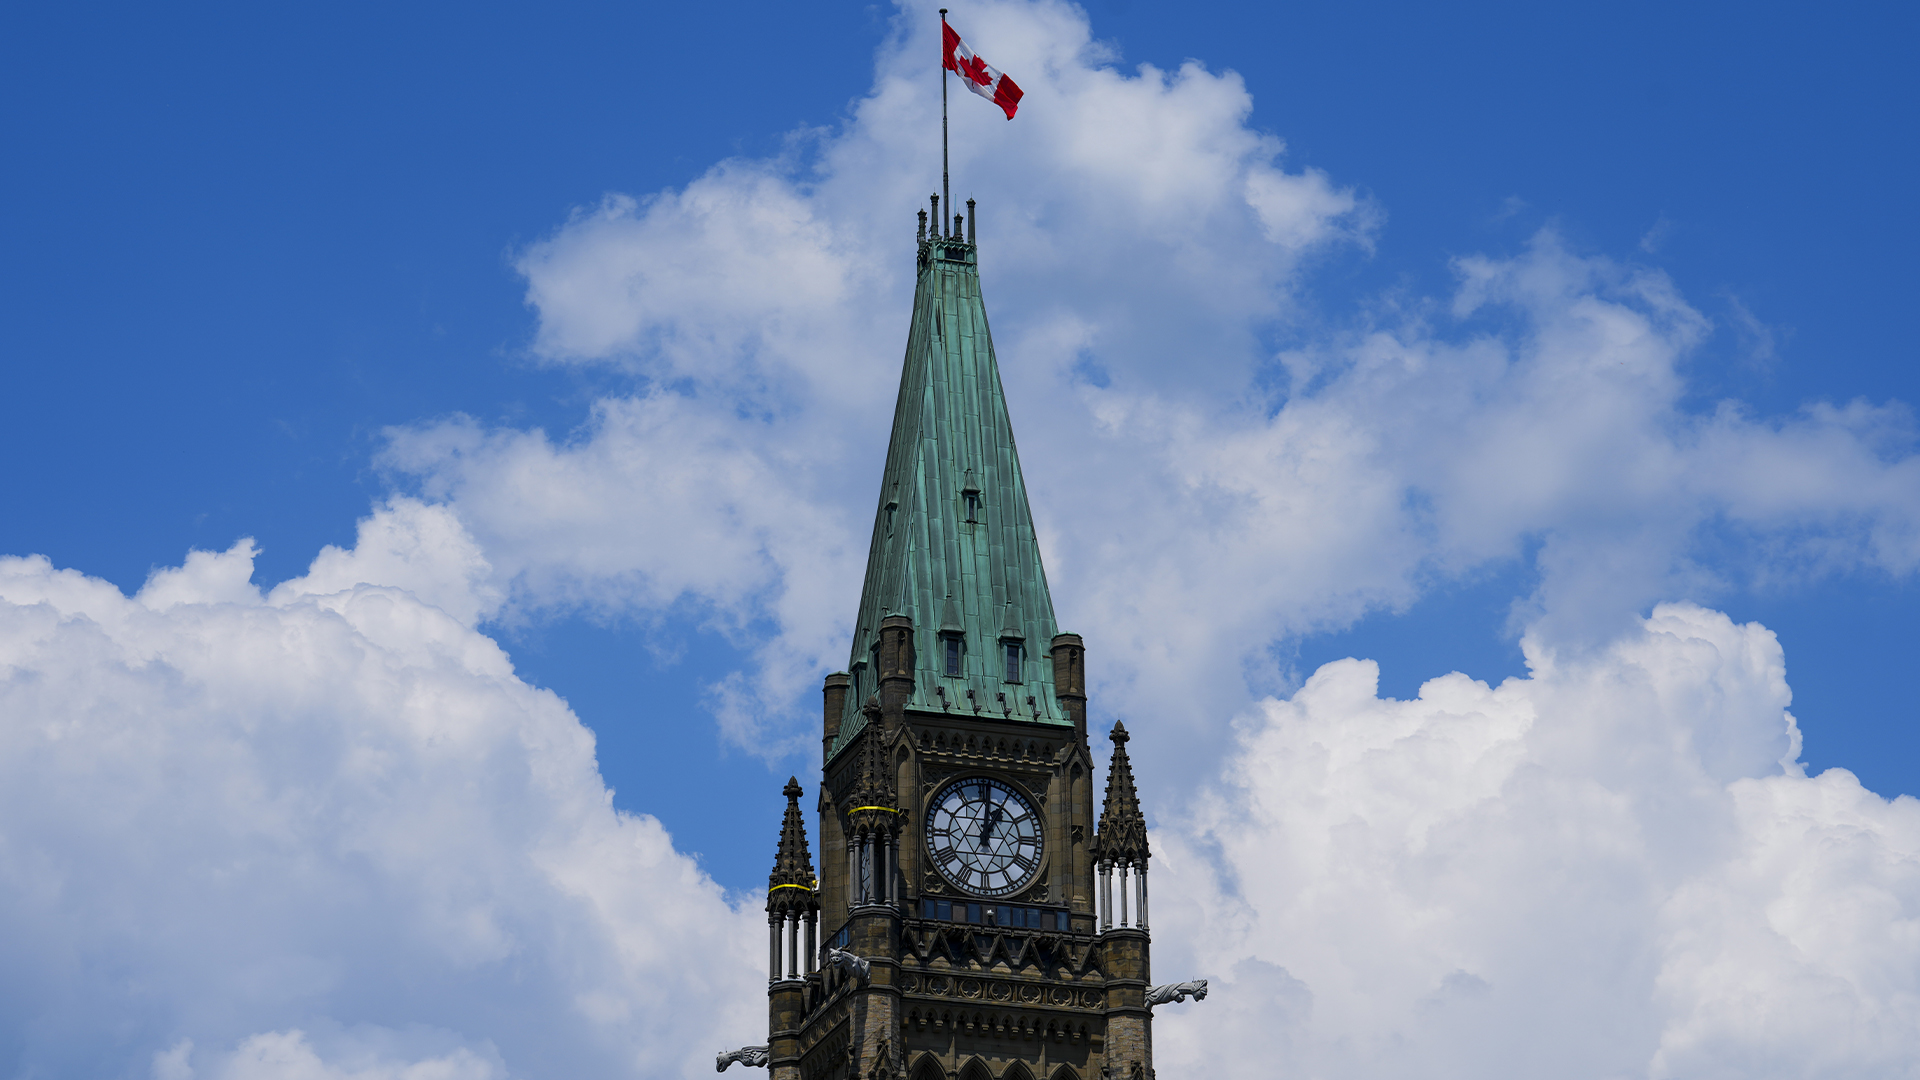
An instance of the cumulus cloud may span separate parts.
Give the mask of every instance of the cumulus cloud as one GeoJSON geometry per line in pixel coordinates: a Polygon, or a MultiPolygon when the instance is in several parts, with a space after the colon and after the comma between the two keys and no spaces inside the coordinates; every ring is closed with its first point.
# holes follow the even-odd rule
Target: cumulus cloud
{"type": "Polygon", "coordinates": [[[521,683],[501,648],[467,624],[486,602],[456,588],[477,557],[446,510],[398,501],[370,516],[353,551],[323,551],[308,575],[262,596],[251,585],[252,541],[156,573],[136,597],[41,558],[0,558],[0,914],[8,1067],[25,1075],[472,1078],[554,1072],[603,1075],[679,1075],[720,1043],[760,1031],[752,946],[758,919],[735,908],[651,817],[616,812],[596,769],[593,738],[554,694],[521,683]],[[382,580],[384,571],[432,599],[382,580]]]}
{"type": "MultiPolygon", "coordinates": [[[[1252,127],[1246,89],[1233,73],[1123,67],[1067,5],[1009,3],[975,9],[967,32],[1030,89],[1018,122],[956,112],[957,192],[980,198],[983,278],[1058,606],[1069,627],[1096,627],[1096,708],[1128,718],[1154,767],[1141,779],[1161,811],[1160,974],[1215,976],[1221,993],[1160,1027],[1163,1068],[1268,1075],[1277,1059],[1296,1075],[1654,1076],[1888,1074],[1912,1058],[1915,803],[1866,793],[1845,771],[1802,777],[1782,655],[1771,634],[1694,605],[1656,603],[1829,573],[1911,574],[1920,555],[1920,470],[1910,418],[1900,405],[1814,403],[1785,417],[1694,400],[1687,365],[1715,327],[1658,268],[1572,251],[1549,229],[1516,250],[1457,259],[1455,289],[1342,320],[1301,310],[1299,287],[1321,259],[1365,256],[1384,216],[1338,180],[1287,165],[1281,140],[1252,127]],[[1270,645],[1412,603],[1436,583],[1524,559],[1535,587],[1512,606],[1532,674],[1491,688],[1457,673],[1430,681],[1415,702],[1380,700],[1370,663],[1329,664],[1288,697],[1270,645]],[[1219,791],[1189,815],[1173,808],[1214,777],[1219,791]]],[[[777,754],[811,719],[792,703],[841,659],[907,312],[908,223],[932,175],[933,88],[920,71],[934,23],[906,15],[879,57],[875,86],[837,129],[802,133],[785,159],[727,162],[679,190],[586,208],[521,257],[545,362],[618,366],[637,381],[567,435],[487,429],[463,418],[394,432],[386,464],[473,529],[514,605],[609,604],[652,613],[692,605],[758,648],[762,666],[716,688],[725,732],[777,754]]]]}
{"type": "MultiPolygon", "coordinates": [[[[396,496],[359,523],[355,546],[350,550],[327,544],[313,561],[307,574],[276,585],[267,599],[281,607],[301,597],[339,593],[363,584],[381,584],[405,590],[414,599],[436,607],[468,627],[497,610],[503,596],[492,580],[492,566],[467,529],[448,507],[396,496]]],[[[191,553],[185,568],[192,571],[197,559],[211,558],[205,552],[191,553]]],[[[142,590],[143,599],[160,583],[157,579],[142,590]]],[[[240,561],[232,558],[236,574],[240,561]]]]}
{"type": "MultiPolygon", "coordinates": [[[[1287,680],[1267,658],[1272,644],[1410,605],[1437,583],[1527,559],[1538,589],[1515,600],[1513,627],[1570,649],[1609,641],[1661,598],[1712,598],[1761,581],[1864,569],[1907,575],[1920,555],[1920,467],[1904,410],[1859,403],[1762,418],[1731,402],[1702,409],[1690,400],[1686,364],[1713,327],[1659,270],[1571,252],[1549,231],[1516,252],[1459,258],[1452,296],[1406,300],[1360,321],[1302,312],[1299,285],[1320,259],[1364,256],[1384,220],[1378,208],[1320,171],[1288,167],[1282,140],[1255,127],[1241,78],[1191,61],[1174,71],[1124,66],[1069,4],[1000,2],[970,9],[968,31],[1029,89],[1016,122],[962,100],[954,111],[957,193],[980,198],[983,279],[1056,601],[1067,627],[1099,626],[1101,698],[1177,740],[1220,751],[1217,720],[1287,680]]],[[[681,189],[585,208],[519,259],[539,321],[534,352],[549,363],[614,365],[635,377],[634,391],[602,399],[576,432],[495,431],[460,417],[395,431],[385,461],[402,485],[456,513],[486,552],[509,612],[586,604],[643,614],[683,611],[732,631],[758,664],[714,688],[722,728],[733,741],[775,755],[810,738],[806,692],[843,657],[893,398],[911,284],[910,218],[937,172],[937,87],[923,69],[938,20],[903,13],[879,56],[874,87],[836,128],[800,133],[781,159],[725,162],[681,189]]]]}
{"type": "MultiPolygon", "coordinates": [[[[1015,124],[984,106],[954,112],[956,196],[980,199],[983,277],[1059,612],[1093,643],[1096,710],[1134,726],[1156,833],[1159,973],[1218,979],[1208,1002],[1161,1014],[1162,1068],[1268,1075],[1276,1058],[1301,1075],[1899,1075],[1914,1054],[1917,804],[1866,793],[1844,771],[1802,777],[1782,655],[1770,633],[1671,598],[1826,572],[1911,574],[1920,558],[1920,474],[1910,416],[1896,405],[1814,404],[1788,417],[1691,402],[1686,364],[1713,327],[1659,270],[1572,251],[1548,231],[1519,250],[1458,259],[1456,290],[1343,321],[1302,309],[1303,284],[1321,260],[1365,256],[1385,218],[1346,182],[1291,163],[1233,72],[1124,66],[1068,3],[988,3],[970,10],[968,32],[1029,91],[1015,124]],[[1532,673],[1492,688],[1457,673],[1429,681],[1414,702],[1379,699],[1370,663],[1343,660],[1290,688],[1264,655],[1272,643],[1410,604],[1435,583],[1522,558],[1539,584],[1513,607],[1532,673]]],[[[561,608],[702,620],[754,652],[757,666],[712,688],[726,736],[774,755],[811,735],[803,693],[843,660],[906,327],[912,217],[938,172],[931,18],[903,13],[878,58],[874,87],[835,128],[797,133],[787,157],[723,163],[680,189],[587,206],[520,255],[542,363],[610,366],[633,379],[570,432],[519,431],[452,416],[392,431],[381,461],[402,488],[297,579],[259,590],[249,541],[156,572],[136,596],[39,559],[0,559],[0,948],[9,1051],[27,1072],[175,1077],[489,1077],[544,1072],[674,1075],[760,1029],[756,917],[733,906],[649,817],[615,813],[594,767],[592,739],[559,699],[523,684],[482,626],[561,608]]]]}
{"type": "MultiPolygon", "coordinates": [[[[937,171],[938,90],[921,63],[938,23],[904,16],[883,50],[875,86],[839,130],[804,133],[788,159],[725,162],[684,188],[640,199],[617,195],[581,212],[518,260],[540,321],[534,352],[551,364],[612,364],[637,378],[636,392],[599,401],[582,429],[564,434],[487,430],[462,417],[394,432],[384,462],[425,498],[451,506],[482,544],[514,611],[584,603],[647,612],[690,607],[725,628],[766,620],[777,631],[759,646],[759,670],[716,688],[723,724],[738,743],[777,752],[797,737],[795,696],[842,659],[895,388],[911,287],[913,217],[937,171]]],[[[980,198],[990,294],[1016,414],[1056,421],[1020,427],[1043,461],[1094,438],[1095,413],[1074,397],[1086,377],[1132,378],[1162,394],[1239,388],[1258,365],[1259,327],[1287,309],[1299,266],[1315,252],[1368,243],[1378,213],[1318,171],[1284,169],[1282,141],[1247,126],[1252,103],[1239,76],[1190,63],[1175,71],[1117,68],[1078,10],[1063,4],[1000,4],[974,10],[975,32],[1009,43],[995,56],[1022,73],[1028,104],[1016,125],[961,108],[954,115],[956,194],[980,198]],[[1150,287],[1138,268],[1158,268],[1150,287]]],[[[1118,442],[1101,450],[1125,469],[1131,449],[1118,442]]]]}
{"type": "Polygon", "coordinates": [[[419,1038],[396,1039],[393,1032],[357,1032],[330,1040],[323,1051],[304,1030],[292,1029],[250,1036],[229,1052],[203,1055],[198,1069],[193,1063],[195,1046],[185,1039],[154,1056],[151,1073],[153,1080],[495,1080],[510,1075],[496,1056],[484,1055],[462,1046],[439,1056],[419,1056],[420,1051],[395,1048],[394,1042],[420,1042],[419,1038]]]}
{"type": "Polygon", "coordinates": [[[1912,1074],[1920,1003],[1920,801],[1870,794],[1845,770],[1802,776],[1781,651],[1771,632],[1692,605],[1667,604],[1604,648],[1569,659],[1528,642],[1531,674],[1493,687],[1456,673],[1429,681],[1410,702],[1378,698],[1374,664],[1351,659],[1324,666],[1290,699],[1268,699],[1245,721],[1220,786],[1156,838],[1165,899],[1154,903],[1161,977],[1214,976],[1216,993],[1203,1006],[1163,1011],[1156,1033],[1165,1068],[1235,1076],[1314,1075],[1749,1077],[1912,1074]],[[1219,1051],[1270,1046],[1274,1057],[1219,1051]]]}

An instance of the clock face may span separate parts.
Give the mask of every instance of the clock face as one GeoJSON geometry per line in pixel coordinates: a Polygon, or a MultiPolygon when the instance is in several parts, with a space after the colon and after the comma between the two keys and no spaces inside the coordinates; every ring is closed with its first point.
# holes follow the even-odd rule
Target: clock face
{"type": "Polygon", "coordinates": [[[1043,845],[1040,818],[1024,795],[1005,782],[988,778],[968,778],[948,784],[936,794],[927,818],[926,839],[929,855],[943,877],[962,890],[987,897],[1011,893],[1029,884],[1040,868],[1043,845]]]}

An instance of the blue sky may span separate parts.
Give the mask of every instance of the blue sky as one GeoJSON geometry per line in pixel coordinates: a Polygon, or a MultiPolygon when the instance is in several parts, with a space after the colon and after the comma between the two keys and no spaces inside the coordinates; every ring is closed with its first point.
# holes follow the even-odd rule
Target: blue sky
{"type": "MultiPolygon", "coordinates": [[[[266,12],[251,6],[45,8],[18,13],[4,111],[17,166],[5,172],[6,452],[10,459],[0,551],[41,554],[130,588],[186,551],[257,537],[261,582],[295,576],[322,544],[351,542],[354,522],[390,484],[373,462],[383,428],[456,412],[563,433],[581,424],[590,395],[619,376],[537,366],[514,253],[607,192],[646,193],[683,184],[723,157],[777,154],[796,131],[839,125],[868,85],[889,9],[700,4],[661,6],[340,5],[266,12]]],[[[1577,249],[1659,266],[1723,329],[1689,361],[1698,409],[1730,396],[1767,415],[1819,400],[1913,401],[1919,395],[1905,310],[1914,285],[1915,74],[1895,53],[1912,17],[1895,6],[1622,5],[1549,14],[1533,5],[1342,5],[1336,9],[1092,4],[1093,30],[1131,63],[1172,66],[1189,57],[1243,74],[1256,106],[1252,124],[1285,137],[1292,162],[1324,169],[1375,199],[1387,216],[1373,252],[1333,258],[1308,284],[1315,319],[1337,324],[1398,293],[1445,290],[1453,255],[1511,249],[1549,222],[1577,249]]],[[[698,688],[735,663],[726,641],[674,616],[652,628],[556,613],[502,634],[524,672],[567,697],[603,740],[603,768],[625,804],[662,814],[729,885],[750,886],[766,857],[749,813],[738,840],[673,818],[678,779],[650,768],[663,727],[704,783],[761,772],[715,740],[698,688]],[[670,664],[655,660],[642,638],[692,636],[670,664]]],[[[1762,620],[1786,641],[1811,765],[1846,764],[1883,793],[1920,789],[1920,720],[1900,662],[1916,646],[1911,583],[1860,573],[1733,591],[1719,601],[1737,618],[1762,620]]],[[[1447,667],[1495,680],[1523,666],[1504,620],[1526,570],[1517,564],[1438,590],[1410,609],[1281,646],[1299,669],[1352,653],[1379,659],[1387,692],[1404,695],[1447,667]]],[[[773,796],[745,802],[764,818],[773,796]]]]}
{"type": "MultiPolygon", "coordinates": [[[[801,735],[826,657],[843,650],[860,561],[829,534],[861,531],[889,418],[863,405],[783,429],[783,406],[700,372],[773,347],[669,355],[685,326],[729,327],[761,314],[644,312],[596,346],[597,323],[553,298],[620,244],[653,259],[699,195],[757,176],[841,238],[823,249],[852,268],[818,323],[783,309],[764,316],[863,357],[831,378],[805,353],[791,369],[889,401],[907,314],[899,275],[911,257],[905,190],[932,191],[937,172],[885,187],[862,221],[847,162],[885,156],[908,128],[880,107],[913,21],[889,6],[657,5],[46,6],[11,13],[0,102],[11,167],[0,171],[0,297],[2,555],[39,555],[135,594],[155,571],[254,537],[256,587],[301,578],[324,546],[367,550],[361,523],[396,495],[451,509],[503,577],[478,622],[526,682],[555,691],[598,739],[598,766],[620,809],[652,815],[723,889],[751,890],[770,864],[784,778],[818,768],[801,735]],[[488,483],[547,451],[512,438],[544,430],[556,461],[588,460],[620,412],[664,397],[717,403],[767,438],[748,457],[832,477],[791,483],[806,498],[752,526],[768,540],[730,592],[726,565],[574,564],[566,520],[534,539],[514,529],[543,512],[488,483]],[[779,432],[832,432],[847,445],[806,461],[779,432]],[[808,621],[782,605],[817,594],[833,609],[808,621]],[[780,530],[829,537],[783,555],[780,530]]],[[[1907,56],[1916,18],[1898,5],[1172,5],[1121,0],[1081,8],[1097,43],[1084,65],[1129,81],[1198,61],[1193,110],[1250,162],[1266,153],[1314,209],[1297,252],[1246,256],[1217,221],[1194,232],[1229,280],[1285,299],[1247,301],[1245,366],[1205,370],[1174,344],[1113,351],[1098,334],[1048,353],[1077,318],[1096,328],[1098,280],[1070,281],[1013,232],[1069,238],[1077,174],[1019,141],[1062,96],[1032,95],[1011,130],[966,111],[957,195],[981,190],[985,288],[1009,385],[1038,512],[1054,516],[1048,559],[1063,627],[1087,633],[1097,666],[1117,612],[1169,619],[1177,603],[1104,593],[1071,540],[1087,506],[1062,461],[1100,426],[1054,428],[1062,401],[1169,410],[1149,425],[1182,432],[1183,414],[1287,421],[1384,333],[1422,356],[1470,355],[1475,340],[1526,341],[1528,274],[1592,274],[1591,294],[1643,314],[1672,345],[1673,427],[1733,416],[1757,439],[1861,400],[1880,412],[1836,425],[1886,477],[1819,472],[1804,502],[1841,511],[1706,512],[1620,602],[1642,617],[1659,601],[1691,601],[1778,634],[1808,774],[1841,765],[1882,796],[1920,791],[1920,718],[1904,663],[1920,645],[1911,562],[1850,554],[1849,540],[1920,505],[1900,465],[1916,453],[1908,405],[1920,398],[1911,328],[1919,78],[1907,56]],[[1459,300],[1478,260],[1509,268],[1508,307],[1459,300]]],[[[1634,563],[1632,541],[1581,547],[1616,511],[1570,497],[1550,514],[1396,561],[1369,584],[1281,587],[1244,621],[1254,645],[1220,661],[1233,690],[1195,689],[1151,668],[1152,642],[1118,644],[1096,719],[1140,728],[1194,701],[1197,750],[1168,719],[1156,794],[1177,805],[1215,782],[1268,695],[1289,698],[1321,665],[1350,656],[1377,660],[1381,696],[1412,700],[1426,681],[1456,670],[1491,684],[1528,673],[1521,637],[1533,630],[1574,662],[1625,624],[1559,597],[1567,561],[1634,563]]],[[[1053,79],[1010,6],[951,16],[977,51],[1024,83],[1053,79]]],[[[769,287],[804,295],[805,251],[768,232],[769,287]]],[[[641,458],[591,492],[646,506],[659,459],[641,458]]],[[[1124,448],[1089,453],[1090,488],[1118,492],[1142,457],[1124,448]]],[[[1235,457],[1201,439],[1168,450],[1236,492],[1235,457]]],[[[1164,333],[1200,353],[1240,339],[1184,330],[1174,288],[1164,333]]],[[[1453,529],[1443,484],[1434,509],[1408,508],[1410,537],[1453,529]]],[[[624,541],[598,518],[577,531],[580,548],[624,541]]],[[[931,163],[938,130],[923,124],[913,162],[931,163]]],[[[1661,530],[1658,498],[1624,529],[1661,530]]],[[[1456,520],[1502,517],[1476,494],[1456,520]]],[[[1347,564],[1302,553],[1303,575],[1347,564]]],[[[1296,548],[1274,541],[1275,579],[1296,548]]],[[[1047,6],[1048,34],[1073,20],[1047,6]]]]}

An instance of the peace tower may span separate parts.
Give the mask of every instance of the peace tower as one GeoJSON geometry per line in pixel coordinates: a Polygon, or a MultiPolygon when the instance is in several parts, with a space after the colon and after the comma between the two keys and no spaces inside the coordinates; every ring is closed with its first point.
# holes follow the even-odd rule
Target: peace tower
{"type": "Polygon", "coordinates": [[[816,880],[796,780],[791,781],[769,892],[770,1027],[768,1044],[722,1055],[720,1063],[766,1064],[775,1080],[1143,1080],[1153,1076],[1150,1002],[1205,996],[1205,982],[1150,988],[1146,835],[1120,725],[1115,725],[1103,807],[1096,822],[1082,638],[1057,629],[981,295],[972,202],[945,227],[937,195],[920,215],[917,282],[911,324],[848,668],[825,677],[816,880]]]}

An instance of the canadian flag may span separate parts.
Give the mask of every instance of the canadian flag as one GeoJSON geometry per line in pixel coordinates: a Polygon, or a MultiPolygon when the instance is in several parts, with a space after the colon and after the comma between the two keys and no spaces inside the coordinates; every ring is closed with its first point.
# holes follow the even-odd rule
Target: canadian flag
{"type": "Polygon", "coordinates": [[[960,76],[969,90],[999,106],[1009,120],[1013,119],[1023,92],[1012,79],[988,65],[965,44],[955,30],[943,20],[944,67],[960,76]]]}

